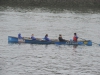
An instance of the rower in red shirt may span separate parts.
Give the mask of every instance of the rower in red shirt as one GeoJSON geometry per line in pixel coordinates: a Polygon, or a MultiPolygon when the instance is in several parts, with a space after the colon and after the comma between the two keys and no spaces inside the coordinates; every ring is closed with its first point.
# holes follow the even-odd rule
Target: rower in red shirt
{"type": "Polygon", "coordinates": [[[73,41],[76,42],[77,42],[78,37],[76,33],[74,33],[73,41]]]}

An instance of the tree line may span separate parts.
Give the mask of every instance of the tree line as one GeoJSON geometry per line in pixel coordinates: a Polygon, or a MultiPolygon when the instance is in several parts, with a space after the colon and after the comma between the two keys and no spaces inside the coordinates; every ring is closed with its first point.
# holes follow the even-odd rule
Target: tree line
{"type": "Polygon", "coordinates": [[[45,6],[58,7],[98,7],[99,9],[100,5],[100,0],[0,0],[0,5],[4,5],[15,6],[45,6]]]}

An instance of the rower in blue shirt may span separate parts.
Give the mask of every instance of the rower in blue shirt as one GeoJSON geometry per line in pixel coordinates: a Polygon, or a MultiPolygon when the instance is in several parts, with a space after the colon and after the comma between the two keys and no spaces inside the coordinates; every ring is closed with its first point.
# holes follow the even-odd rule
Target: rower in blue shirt
{"type": "Polygon", "coordinates": [[[32,40],[36,40],[36,37],[35,39],[34,34],[32,34],[31,37],[32,40]]]}
{"type": "Polygon", "coordinates": [[[23,38],[19,32],[18,37],[18,39],[23,39],[23,38]]]}
{"type": "Polygon", "coordinates": [[[44,38],[45,41],[50,41],[49,37],[48,39],[48,34],[46,34],[44,38]]]}

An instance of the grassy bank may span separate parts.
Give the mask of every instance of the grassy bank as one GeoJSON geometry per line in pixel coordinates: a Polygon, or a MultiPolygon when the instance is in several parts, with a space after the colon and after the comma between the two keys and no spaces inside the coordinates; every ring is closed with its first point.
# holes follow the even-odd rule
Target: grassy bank
{"type": "Polygon", "coordinates": [[[100,8],[100,0],[0,0],[0,5],[13,6],[44,6],[48,7],[46,6],[53,7],[91,7],[92,8],[93,7],[100,8]]]}

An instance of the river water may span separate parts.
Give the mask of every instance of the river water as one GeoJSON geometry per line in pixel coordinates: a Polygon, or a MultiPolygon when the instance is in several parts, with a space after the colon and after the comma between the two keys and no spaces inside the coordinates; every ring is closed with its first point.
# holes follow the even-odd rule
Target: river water
{"type": "Polygon", "coordinates": [[[42,8],[26,9],[16,8],[8,7],[6,8],[0,7],[0,41],[1,39],[0,48],[0,75],[100,75],[100,46],[97,44],[100,44],[100,12],[96,12],[89,10],[88,11],[88,12],[73,10],[66,10],[68,9],[60,10],[50,10],[46,8],[42,8]],[[59,34],[62,34],[63,38],[68,40],[72,39],[74,31],[75,32],[76,32],[80,38],[86,39],[87,40],[91,40],[95,43],[98,43],[91,46],[79,46],[75,49],[71,46],[63,45],[59,46],[53,45],[49,45],[21,44],[8,44],[8,36],[17,36],[18,33],[21,33],[23,37],[27,37],[26,36],[30,37],[32,33],[36,36],[34,37],[43,38],[45,34],[49,34],[49,38],[56,39],[57,39],[59,34]]]}

